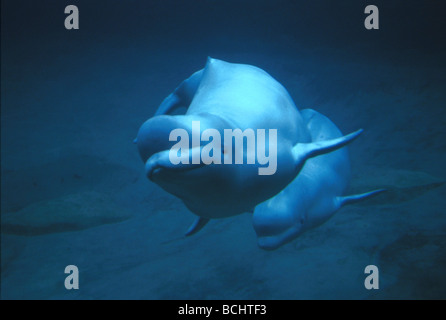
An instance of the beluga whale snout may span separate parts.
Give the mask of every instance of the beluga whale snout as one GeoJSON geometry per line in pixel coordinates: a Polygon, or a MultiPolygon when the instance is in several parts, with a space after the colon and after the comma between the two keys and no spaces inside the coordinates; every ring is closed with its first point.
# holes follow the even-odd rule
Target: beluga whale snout
{"type": "MultiPolygon", "coordinates": [[[[208,58],[205,68],[194,73],[165,98],[154,115],[141,126],[135,140],[141,158],[145,164],[146,176],[165,190],[181,199],[187,207],[198,217],[186,233],[190,235],[200,230],[209,220],[228,217],[247,212],[253,212],[253,225],[258,237],[259,247],[266,249],[274,249],[290,241],[306,230],[324,221],[349,200],[342,197],[349,178],[349,161],[345,146],[357,138],[362,130],[343,136],[337,128],[329,119],[313,110],[299,111],[285,88],[265,71],[252,65],[230,63],[216,59],[208,58]],[[186,110],[184,114],[177,113],[181,109],[186,110]]],[[[371,194],[361,195],[357,200],[367,197],[371,194]]]]}

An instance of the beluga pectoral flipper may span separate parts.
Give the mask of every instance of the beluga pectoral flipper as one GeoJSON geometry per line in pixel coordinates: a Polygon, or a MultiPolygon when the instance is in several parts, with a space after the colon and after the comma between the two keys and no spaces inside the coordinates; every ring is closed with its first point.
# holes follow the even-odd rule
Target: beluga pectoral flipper
{"type": "Polygon", "coordinates": [[[364,130],[360,129],[356,131],[344,136],[332,139],[319,141],[314,141],[307,143],[297,143],[293,148],[293,154],[295,159],[296,167],[300,169],[304,164],[307,159],[324,154],[332,152],[345,146],[355,140],[364,130]]]}
{"type": "Polygon", "coordinates": [[[154,116],[171,114],[172,112],[181,107],[188,108],[193,99],[202,79],[203,70],[199,70],[185,80],[167,97],[164,100],[158,108],[154,116]]]}

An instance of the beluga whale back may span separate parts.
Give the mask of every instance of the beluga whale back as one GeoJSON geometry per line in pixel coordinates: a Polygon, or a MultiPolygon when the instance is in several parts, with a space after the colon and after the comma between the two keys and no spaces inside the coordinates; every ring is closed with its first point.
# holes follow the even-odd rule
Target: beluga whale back
{"type": "MultiPolygon", "coordinates": [[[[265,71],[252,65],[230,63],[208,57],[205,68],[196,72],[177,87],[161,104],[155,114],[142,125],[135,141],[144,164],[147,177],[168,192],[178,197],[198,218],[185,234],[190,235],[198,231],[211,219],[228,217],[247,212],[254,212],[254,226],[259,236],[259,245],[266,249],[275,248],[289,241],[289,237],[277,241],[272,245],[263,245],[272,235],[276,236],[285,230],[285,226],[277,229],[276,212],[267,210],[272,206],[271,201],[288,189],[300,176],[302,171],[312,172],[309,162],[338,151],[344,152],[341,148],[358,137],[362,129],[342,137],[340,133],[316,136],[312,129],[319,120],[313,120],[309,126],[308,114],[301,114],[285,88],[265,71]],[[186,110],[185,114],[177,114],[181,109],[186,110]],[[273,227],[268,229],[268,223],[273,227]]],[[[307,201],[319,201],[326,196],[334,196],[332,191],[324,193],[324,179],[315,174],[314,184],[323,191],[307,201]]],[[[323,168],[325,172],[337,171],[338,166],[333,167],[332,161],[318,161],[318,169],[323,168]]],[[[343,186],[348,181],[348,174],[332,174],[333,182],[343,186]]],[[[289,196],[306,198],[305,194],[286,191],[289,196]]],[[[342,156],[338,162],[348,165],[348,156],[342,156]]],[[[282,219],[285,224],[293,225],[294,219],[282,219]]],[[[333,193],[341,197],[343,187],[333,193]]],[[[321,115],[323,124],[331,121],[321,115]]]]}

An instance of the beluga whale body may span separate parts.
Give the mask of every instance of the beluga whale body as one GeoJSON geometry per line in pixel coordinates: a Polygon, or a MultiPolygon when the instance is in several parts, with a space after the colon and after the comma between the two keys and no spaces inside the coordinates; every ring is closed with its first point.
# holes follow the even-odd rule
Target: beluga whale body
{"type": "MultiPolygon", "coordinates": [[[[161,104],[155,114],[141,126],[135,140],[141,157],[144,163],[146,176],[165,190],[181,199],[190,211],[199,216],[185,235],[190,235],[198,231],[211,219],[228,217],[247,212],[254,212],[254,226],[259,238],[259,246],[266,249],[273,249],[291,240],[291,229],[296,226],[292,207],[300,203],[299,199],[314,203],[324,203],[335,196],[340,197],[348,181],[348,157],[343,147],[358,137],[362,130],[343,136],[330,120],[321,115],[309,117],[310,111],[301,114],[285,88],[265,71],[252,65],[230,63],[208,57],[205,68],[196,72],[177,87],[161,104]],[[312,193],[301,192],[300,187],[293,187],[296,181],[300,184],[302,171],[306,176],[311,173],[313,177],[304,183],[315,187],[316,191],[312,193]],[[330,185],[325,185],[327,180],[339,186],[333,190],[330,185]],[[284,210],[274,210],[276,204],[284,210]]],[[[316,212],[322,217],[325,211],[333,212],[336,207],[327,205],[316,212]]],[[[311,213],[312,204],[303,209],[311,213]]],[[[374,193],[356,196],[362,199],[374,193]]]]}

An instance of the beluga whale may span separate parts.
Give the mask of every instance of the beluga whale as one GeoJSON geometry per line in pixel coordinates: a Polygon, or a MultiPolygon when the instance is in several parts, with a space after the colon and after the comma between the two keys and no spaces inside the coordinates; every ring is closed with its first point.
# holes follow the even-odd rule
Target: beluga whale
{"type": "MultiPolygon", "coordinates": [[[[384,189],[375,190],[361,194],[343,196],[350,179],[350,165],[347,147],[332,152],[317,156],[307,160],[302,169],[292,182],[275,196],[256,206],[253,215],[253,225],[258,238],[258,244],[262,249],[273,250],[295,239],[306,231],[316,227],[327,221],[341,207],[348,204],[354,203],[385,191],[384,189]]],[[[300,112],[310,133],[313,144],[342,136],[340,131],[333,122],[323,115],[312,109],[305,109],[300,112]]]]}
{"type": "Polygon", "coordinates": [[[185,235],[191,235],[203,228],[209,220],[229,217],[248,212],[253,213],[253,224],[258,237],[259,247],[266,249],[274,249],[287,242],[304,230],[329,216],[343,204],[368,197],[378,191],[341,199],[349,178],[349,160],[344,147],[360,135],[361,129],[344,136],[329,119],[313,111],[300,112],[285,88],[264,70],[248,64],[231,63],[209,57],[204,68],[192,74],[164,99],[154,115],[142,124],[134,141],[145,166],[145,173],[148,179],[159,185],[164,190],[179,198],[197,218],[185,235]],[[301,221],[302,210],[307,212],[305,227],[293,232],[297,227],[296,220],[301,221]],[[315,190],[307,193],[307,189],[315,190]]]}

